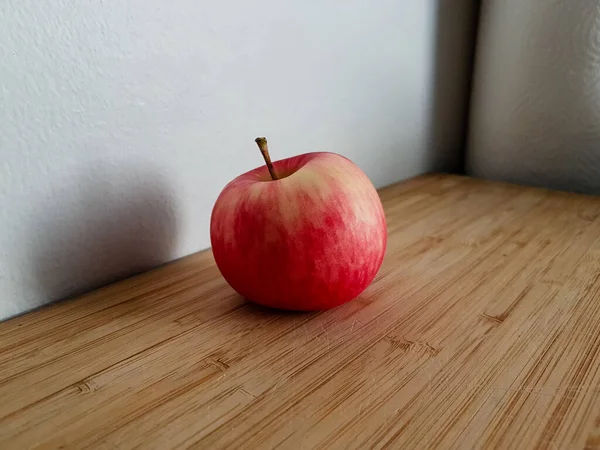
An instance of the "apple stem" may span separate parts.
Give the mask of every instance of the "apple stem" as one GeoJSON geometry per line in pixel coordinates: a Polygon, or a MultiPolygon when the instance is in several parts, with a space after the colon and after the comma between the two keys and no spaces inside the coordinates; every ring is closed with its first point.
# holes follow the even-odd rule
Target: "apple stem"
{"type": "Polygon", "coordinates": [[[273,180],[279,180],[274,170],[270,157],[267,143],[267,139],[264,137],[257,137],[255,140],[258,146],[265,161],[266,165],[273,180]]]}

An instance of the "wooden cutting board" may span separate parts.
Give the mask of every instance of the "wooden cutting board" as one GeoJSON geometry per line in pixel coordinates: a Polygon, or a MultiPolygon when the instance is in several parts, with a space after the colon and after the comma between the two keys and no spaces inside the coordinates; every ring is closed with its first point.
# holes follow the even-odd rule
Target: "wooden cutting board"
{"type": "Polygon", "coordinates": [[[306,314],[277,312],[248,304],[227,286],[207,250],[151,272],[0,324],[0,449],[58,448],[91,449],[250,448],[328,449],[379,448],[408,449],[412,448],[600,449],[600,198],[487,182],[457,176],[435,175],[419,177],[381,190],[389,227],[388,254],[375,282],[359,298],[332,311],[306,314]]]}

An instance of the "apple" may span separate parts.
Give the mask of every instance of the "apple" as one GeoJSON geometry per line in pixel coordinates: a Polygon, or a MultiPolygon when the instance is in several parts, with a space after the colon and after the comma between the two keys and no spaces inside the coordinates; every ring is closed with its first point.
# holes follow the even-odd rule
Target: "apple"
{"type": "Polygon", "coordinates": [[[266,306],[281,309],[301,311],[327,310],[347,302],[361,294],[375,277],[383,261],[387,243],[387,231],[384,211],[376,189],[363,171],[348,159],[338,154],[326,152],[307,153],[271,163],[265,137],[255,139],[267,164],[238,176],[225,186],[213,207],[210,224],[210,234],[213,254],[220,272],[232,288],[248,300],[266,306]]]}

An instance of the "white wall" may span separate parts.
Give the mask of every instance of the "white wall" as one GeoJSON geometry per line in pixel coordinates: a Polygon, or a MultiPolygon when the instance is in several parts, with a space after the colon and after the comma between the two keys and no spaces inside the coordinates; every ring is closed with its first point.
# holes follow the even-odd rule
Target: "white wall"
{"type": "Polygon", "coordinates": [[[470,127],[468,165],[469,172],[477,176],[556,189],[600,194],[600,1],[501,0],[484,0],[482,9],[470,127]]]}
{"type": "Polygon", "coordinates": [[[437,156],[431,147],[437,0],[411,0],[229,1],[147,0],[75,1],[4,0],[0,7],[0,317],[6,317],[208,247],[209,212],[221,188],[233,177],[262,163],[253,140],[257,135],[267,135],[275,159],[309,151],[328,150],[344,154],[361,166],[378,187],[432,169],[437,156]]]}

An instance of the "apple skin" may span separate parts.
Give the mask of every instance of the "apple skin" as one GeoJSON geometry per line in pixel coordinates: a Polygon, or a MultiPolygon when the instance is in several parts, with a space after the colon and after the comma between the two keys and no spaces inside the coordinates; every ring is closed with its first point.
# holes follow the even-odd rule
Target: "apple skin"
{"type": "Polygon", "coordinates": [[[372,282],[382,263],[387,245],[387,230],[384,212],[378,193],[369,179],[360,168],[348,159],[335,153],[313,152],[277,161],[272,164],[279,180],[272,181],[266,166],[257,168],[235,178],[221,191],[211,214],[210,232],[213,255],[220,272],[233,289],[248,300],[268,307],[299,311],[313,311],[330,309],[355,298],[372,282]]]}

